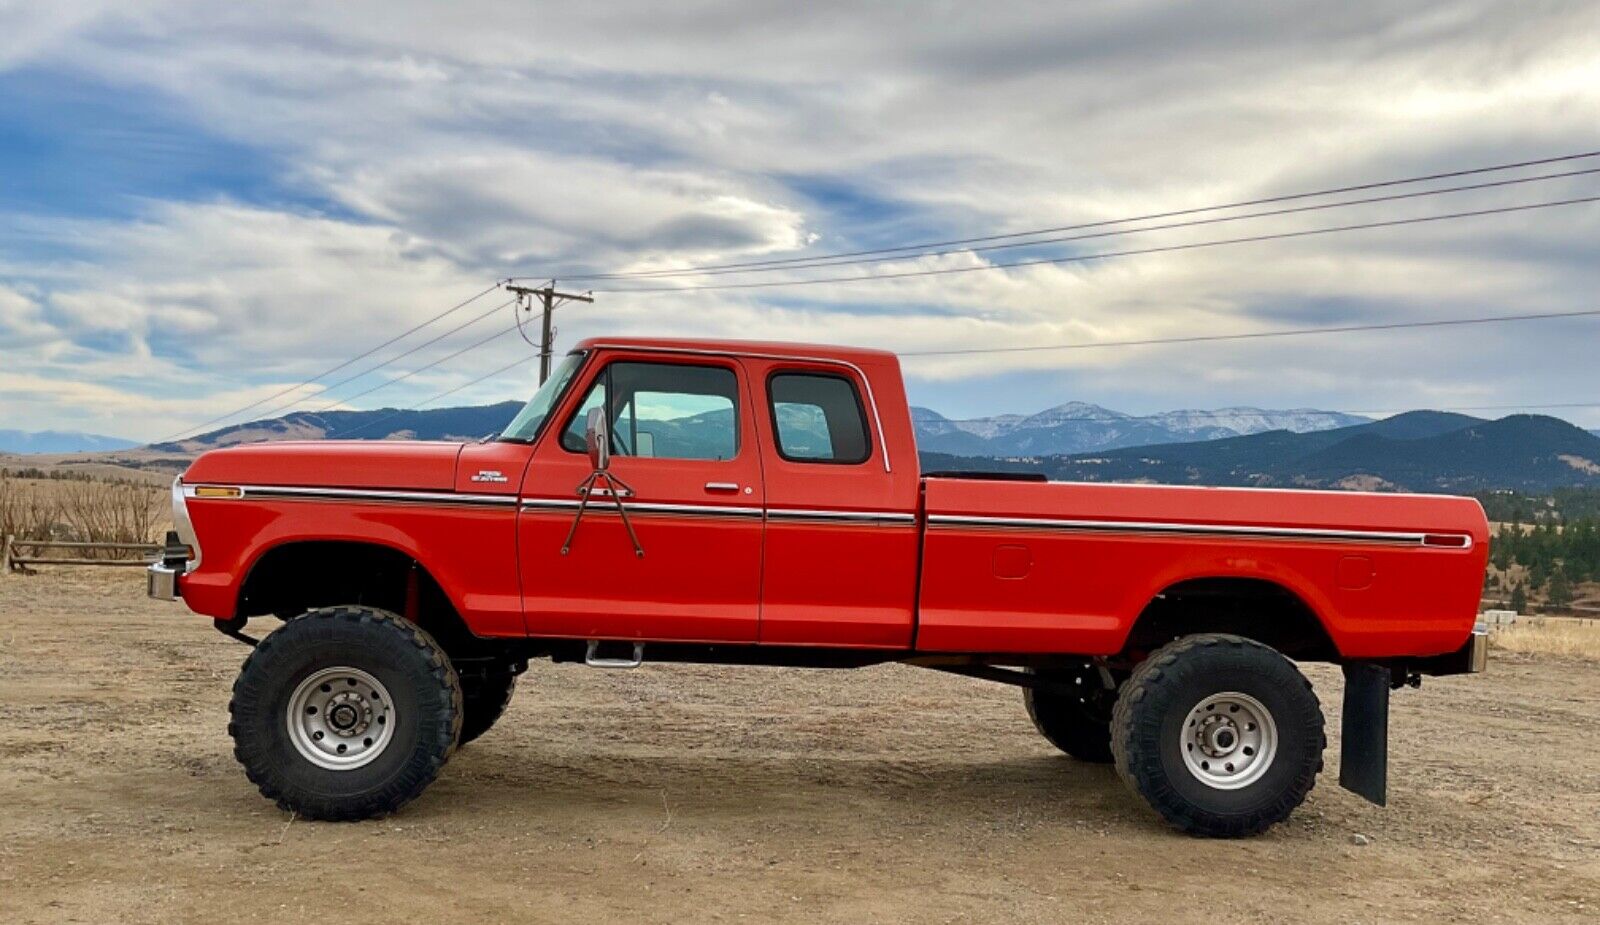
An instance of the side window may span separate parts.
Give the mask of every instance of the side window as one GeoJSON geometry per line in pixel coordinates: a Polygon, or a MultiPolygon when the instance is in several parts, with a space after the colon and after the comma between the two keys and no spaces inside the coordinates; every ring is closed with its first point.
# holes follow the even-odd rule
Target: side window
{"type": "Polygon", "coordinates": [[[768,391],[780,457],[791,461],[852,464],[864,463],[872,453],[862,404],[854,383],[841,376],[822,373],[775,373],[769,380],[768,391]]]}
{"type": "Polygon", "coordinates": [[[591,409],[605,408],[611,426],[613,454],[621,456],[707,460],[727,460],[737,456],[739,430],[736,374],[726,367],[614,361],[602,371],[562,434],[562,447],[573,452],[584,452],[587,416],[591,409]]]}

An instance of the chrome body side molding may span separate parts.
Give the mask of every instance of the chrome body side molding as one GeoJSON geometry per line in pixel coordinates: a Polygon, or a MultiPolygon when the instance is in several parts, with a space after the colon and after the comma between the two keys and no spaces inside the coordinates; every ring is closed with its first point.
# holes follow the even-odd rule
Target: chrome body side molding
{"type": "Polygon", "coordinates": [[[1374,531],[1325,528],[1272,527],[1243,525],[1129,521],[932,514],[927,517],[930,529],[960,527],[1119,533],[1160,534],[1276,540],[1371,543],[1450,549],[1464,551],[1472,548],[1472,539],[1468,535],[1401,531],[1374,531]],[[1437,543],[1432,540],[1448,537],[1452,543],[1437,543]]]}

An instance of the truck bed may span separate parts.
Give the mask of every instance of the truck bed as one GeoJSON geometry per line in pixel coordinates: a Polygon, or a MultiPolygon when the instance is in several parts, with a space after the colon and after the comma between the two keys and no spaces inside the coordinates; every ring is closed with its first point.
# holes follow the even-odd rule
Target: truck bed
{"type": "Polygon", "coordinates": [[[1460,647],[1473,629],[1489,531],[1480,505],[1473,498],[1289,490],[1024,482],[939,478],[925,481],[925,535],[917,639],[918,650],[1111,653],[1119,652],[1135,620],[1157,596],[1185,582],[1233,578],[1268,583],[1293,594],[1320,618],[1340,655],[1353,658],[1438,653],[1460,647]]]}

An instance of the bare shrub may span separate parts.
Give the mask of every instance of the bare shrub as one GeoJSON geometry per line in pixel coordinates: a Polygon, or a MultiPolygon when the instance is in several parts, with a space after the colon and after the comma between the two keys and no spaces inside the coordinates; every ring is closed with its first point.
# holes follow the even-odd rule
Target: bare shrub
{"type": "Polygon", "coordinates": [[[117,543],[154,542],[157,538],[156,532],[163,510],[164,491],[153,486],[129,482],[85,481],[63,485],[60,494],[64,518],[73,534],[71,539],[79,541],[117,543]]]}
{"type": "MultiPolygon", "coordinates": [[[[27,540],[114,543],[155,543],[169,524],[164,489],[149,484],[124,480],[58,479],[20,479],[0,471],[0,536],[13,535],[24,548],[27,540]]],[[[130,558],[128,551],[103,550],[74,550],[68,557],[83,558],[130,558]]]]}
{"type": "Polygon", "coordinates": [[[37,484],[15,478],[6,473],[0,473],[0,536],[10,535],[26,539],[50,539],[63,519],[61,505],[54,492],[44,491],[37,484]]]}

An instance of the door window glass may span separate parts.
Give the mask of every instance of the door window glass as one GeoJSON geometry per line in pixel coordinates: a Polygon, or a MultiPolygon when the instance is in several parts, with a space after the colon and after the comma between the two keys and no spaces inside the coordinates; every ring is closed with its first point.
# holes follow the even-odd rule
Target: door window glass
{"type": "Polygon", "coordinates": [[[680,459],[725,460],[734,458],[738,450],[737,376],[727,367],[615,361],[602,371],[562,434],[562,446],[571,452],[583,452],[589,410],[604,407],[611,425],[612,451],[614,455],[680,459]]]}

